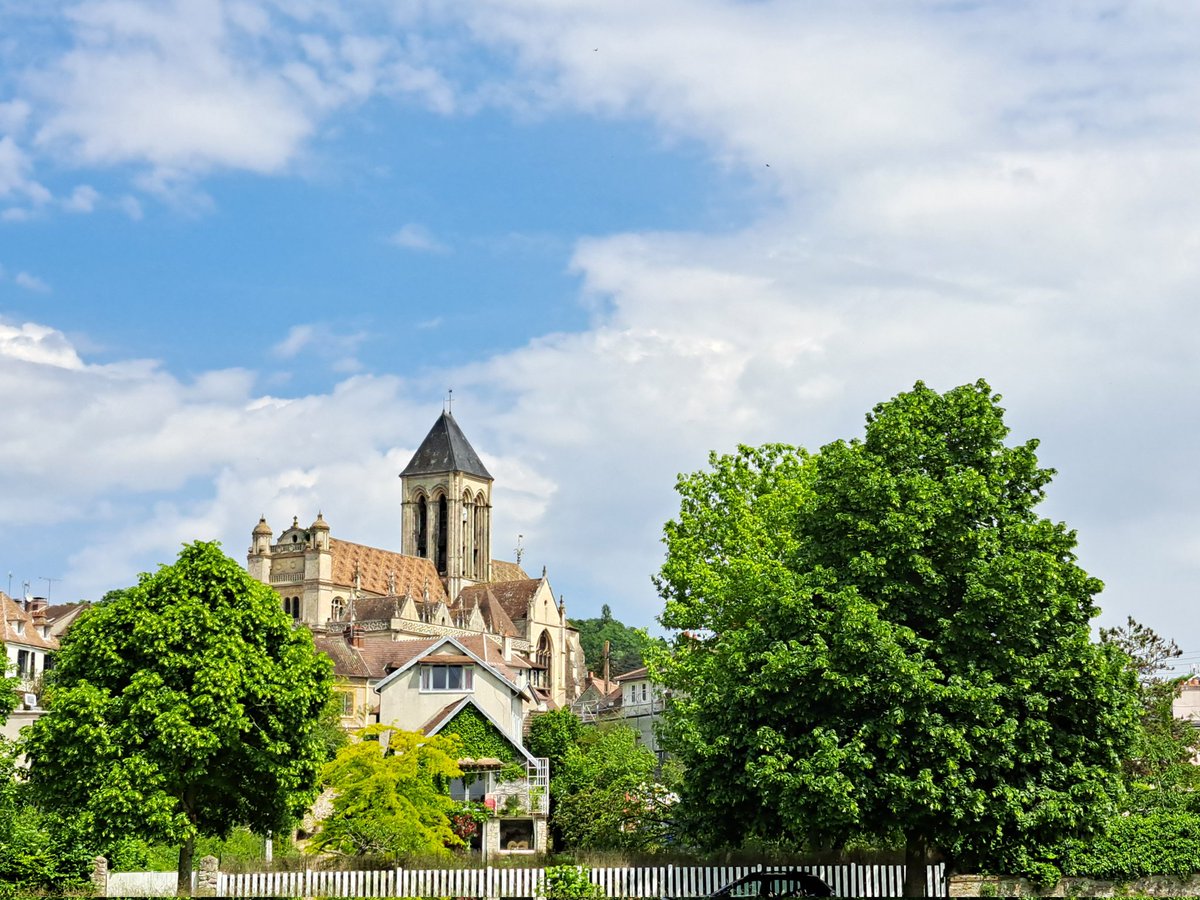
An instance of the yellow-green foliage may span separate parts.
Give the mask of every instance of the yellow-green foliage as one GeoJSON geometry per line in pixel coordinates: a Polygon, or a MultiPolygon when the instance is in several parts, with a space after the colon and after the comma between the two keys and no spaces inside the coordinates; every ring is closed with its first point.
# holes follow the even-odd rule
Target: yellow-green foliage
{"type": "Polygon", "coordinates": [[[462,775],[457,763],[462,746],[454,736],[430,736],[374,724],[355,733],[355,741],[342,748],[324,770],[323,781],[336,792],[332,812],[310,846],[315,851],[329,851],[350,855],[420,853],[445,854],[447,847],[463,843],[453,832],[449,816],[458,808],[445,789],[450,779],[462,775]]]}

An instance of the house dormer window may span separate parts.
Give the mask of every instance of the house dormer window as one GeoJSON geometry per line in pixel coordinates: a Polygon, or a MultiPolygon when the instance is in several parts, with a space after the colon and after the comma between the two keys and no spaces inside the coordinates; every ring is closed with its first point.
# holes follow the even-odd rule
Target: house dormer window
{"type": "Polygon", "coordinates": [[[421,690],[427,692],[473,692],[473,680],[474,666],[468,665],[450,665],[429,664],[421,666],[420,675],[420,681],[421,690]]]}
{"type": "Polygon", "coordinates": [[[20,635],[24,634],[24,626],[25,624],[23,620],[19,619],[14,620],[14,629],[16,634],[20,635]]]}

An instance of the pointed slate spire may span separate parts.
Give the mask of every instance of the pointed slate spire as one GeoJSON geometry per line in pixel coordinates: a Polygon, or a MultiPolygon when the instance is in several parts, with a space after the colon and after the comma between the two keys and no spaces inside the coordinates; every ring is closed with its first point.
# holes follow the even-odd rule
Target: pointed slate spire
{"type": "Polygon", "coordinates": [[[450,412],[443,411],[404,470],[400,473],[401,477],[448,472],[461,472],[489,480],[493,480],[450,412]]]}

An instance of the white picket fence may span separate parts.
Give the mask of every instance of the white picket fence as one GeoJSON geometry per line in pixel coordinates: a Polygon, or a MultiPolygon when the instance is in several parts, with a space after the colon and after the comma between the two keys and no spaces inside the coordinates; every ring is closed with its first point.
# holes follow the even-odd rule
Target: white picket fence
{"type": "MultiPolygon", "coordinates": [[[[535,898],[540,895],[543,868],[487,868],[473,869],[330,871],[318,870],[218,875],[218,897],[303,897],[360,898],[372,897],[535,898]]],[[[660,867],[592,868],[590,878],[611,898],[680,898],[704,898],[737,878],[772,867],[710,867],[664,866],[660,867]]],[[[797,865],[825,880],[839,897],[876,898],[900,897],[902,893],[904,867],[900,865],[844,865],[797,865]]],[[[109,874],[107,897],[142,897],[174,895],[175,873],[114,873],[109,874]]],[[[943,865],[927,867],[926,888],[928,897],[947,896],[943,865]]]]}

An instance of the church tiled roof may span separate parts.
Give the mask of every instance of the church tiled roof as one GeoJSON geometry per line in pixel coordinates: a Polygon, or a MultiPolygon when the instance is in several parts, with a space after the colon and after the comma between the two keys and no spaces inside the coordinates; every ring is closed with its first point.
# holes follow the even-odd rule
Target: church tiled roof
{"type": "Polygon", "coordinates": [[[444,411],[435,423],[406,467],[401,473],[401,477],[457,471],[483,478],[491,481],[492,477],[450,413],[444,411]]]}
{"type": "Polygon", "coordinates": [[[470,591],[486,590],[489,600],[495,600],[513,622],[527,618],[529,602],[542,583],[542,579],[524,579],[513,581],[494,581],[488,584],[464,588],[460,594],[461,598],[470,591]]]}
{"type": "Polygon", "coordinates": [[[501,560],[491,560],[491,573],[493,581],[500,582],[527,580],[529,576],[518,563],[501,560]]]}
{"type": "Polygon", "coordinates": [[[455,612],[469,610],[477,604],[486,623],[493,632],[501,635],[518,636],[519,632],[508,613],[491,590],[492,585],[482,584],[463,588],[453,608],[455,612]]]}
{"type": "MultiPolygon", "coordinates": [[[[388,621],[399,616],[402,598],[393,596],[376,597],[370,596],[361,596],[353,600],[353,612],[355,621],[388,621]]],[[[419,599],[418,595],[414,594],[414,599],[419,599]]],[[[344,619],[349,617],[348,611],[344,619]]]]}
{"type": "Polygon", "coordinates": [[[421,557],[411,556],[331,538],[329,542],[332,558],[332,581],[338,585],[353,586],[358,572],[361,590],[378,595],[394,594],[401,597],[410,592],[414,600],[421,601],[427,585],[430,601],[447,601],[445,589],[431,560],[421,557]],[[394,591],[390,590],[389,573],[394,573],[394,591]]]}

